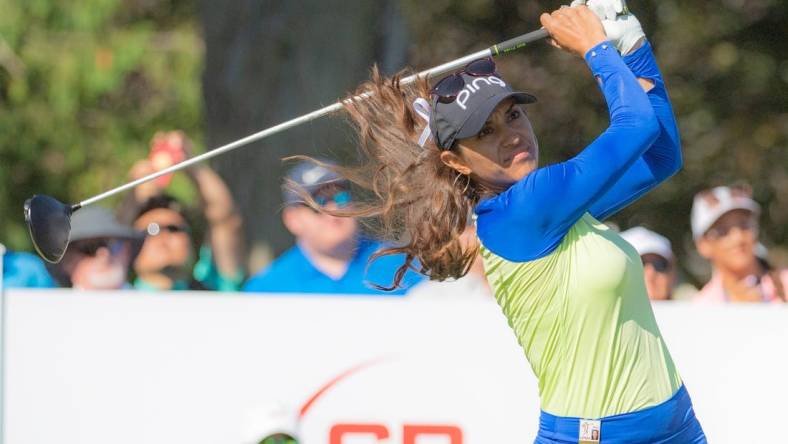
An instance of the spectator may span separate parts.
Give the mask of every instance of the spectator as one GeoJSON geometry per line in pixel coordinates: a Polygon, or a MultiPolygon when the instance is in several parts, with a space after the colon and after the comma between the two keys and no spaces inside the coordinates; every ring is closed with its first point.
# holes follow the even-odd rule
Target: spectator
{"type": "MultiPolygon", "coordinates": [[[[187,210],[174,198],[164,193],[168,181],[155,180],[139,186],[125,203],[122,212],[125,218],[133,221],[133,226],[146,234],[146,239],[133,265],[136,276],[133,287],[144,290],[205,290],[234,291],[239,289],[244,277],[242,263],[241,218],[227,186],[211,168],[205,165],[197,165],[185,171],[196,188],[202,202],[202,215],[207,223],[206,242],[197,249],[194,244],[192,218],[187,217],[187,210]]],[[[151,159],[139,160],[132,169],[131,178],[136,179],[188,157],[191,150],[189,140],[179,131],[154,135],[151,159]],[[157,148],[166,142],[166,151],[173,157],[170,162],[160,163],[154,153],[162,153],[157,148]]]]}
{"type": "Polygon", "coordinates": [[[29,253],[7,251],[4,245],[0,244],[0,262],[2,262],[2,275],[0,275],[0,288],[50,288],[55,286],[55,283],[51,277],[42,261],[36,256],[29,253]]]}
{"type": "Polygon", "coordinates": [[[100,206],[88,206],[73,214],[70,241],[62,260],[57,264],[50,264],[48,268],[60,286],[78,289],[101,290],[128,288],[129,269],[134,251],[138,249],[141,235],[133,230],[130,226],[119,223],[109,210],[100,206]]]}
{"type": "Polygon", "coordinates": [[[751,197],[751,192],[747,186],[721,186],[698,193],[694,199],[691,218],[693,235],[699,253],[712,263],[712,279],[699,291],[696,300],[711,302],[746,302],[785,301],[785,289],[788,285],[788,270],[771,270],[756,257],[756,248],[758,241],[758,217],[760,213],[760,207],[751,197]]]}
{"type": "Polygon", "coordinates": [[[642,227],[635,227],[621,233],[621,236],[635,248],[640,256],[643,264],[644,270],[645,283],[648,295],[651,300],[671,300],[675,279],[675,260],[670,241],[661,235],[642,227]]]}
{"type": "MultiPolygon", "coordinates": [[[[370,284],[389,285],[394,272],[402,262],[402,257],[384,256],[370,263],[369,258],[383,246],[379,243],[361,236],[356,222],[353,218],[336,217],[316,212],[302,203],[298,194],[287,187],[283,187],[284,208],[281,216],[285,227],[295,236],[296,244],[275,260],[267,268],[251,278],[244,287],[245,292],[309,293],[382,294],[381,290],[374,289],[370,284]]],[[[306,190],[318,204],[335,208],[349,205],[351,198],[349,184],[333,171],[308,162],[302,162],[291,169],[287,176],[290,181],[306,190]]],[[[403,294],[421,278],[410,272],[405,288],[399,288],[387,294],[403,294]]]]}

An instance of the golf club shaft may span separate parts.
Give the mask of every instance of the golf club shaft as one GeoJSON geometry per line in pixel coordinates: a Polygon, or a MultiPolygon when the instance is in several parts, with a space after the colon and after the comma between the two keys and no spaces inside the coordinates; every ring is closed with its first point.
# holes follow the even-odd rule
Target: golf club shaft
{"type": "MultiPolygon", "coordinates": [[[[325,107],[266,129],[237,140],[181,162],[146,176],[82,201],[71,207],[73,211],[130,189],[161,176],[169,174],[180,170],[269,136],[340,110],[344,107],[341,101],[325,107]]],[[[463,66],[469,62],[483,57],[504,55],[521,48],[532,42],[548,37],[548,32],[543,28],[494,45],[491,47],[407,77],[401,80],[402,84],[412,83],[419,78],[431,78],[448,72],[463,66]]],[[[364,99],[369,94],[363,94],[352,99],[364,99]]]]}

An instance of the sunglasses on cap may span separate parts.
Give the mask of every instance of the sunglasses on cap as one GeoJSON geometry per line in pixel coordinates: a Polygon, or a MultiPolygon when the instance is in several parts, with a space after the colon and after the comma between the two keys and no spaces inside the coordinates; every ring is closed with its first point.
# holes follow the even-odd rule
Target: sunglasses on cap
{"type": "Polygon", "coordinates": [[[458,95],[466,85],[465,81],[462,76],[463,73],[471,76],[478,77],[493,75],[497,75],[495,63],[491,57],[488,57],[476,60],[469,63],[460,71],[448,75],[437,82],[430,91],[430,94],[437,97],[438,102],[443,103],[451,103],[455,101],[458,95]]]}
{"type": "Polygon", "coordinates": [[[85,256],[94,257],[101,248],[105,248],[114,256],[123,251],[125,245],[125,241],[119,239],[99,238],[97,239],[88,239],[72,242],[69,248],[85,256]]]}
{"type": "Polygon", "coordinates": [[[671,269],[671,265],[669,260],[663,257],[656,255],[650,255],[641,257],[643,266],[649,265],[657,272],[662,273],[666,273],[671,269]]]}
{"type": "Polygon", "coordinates": [[[157,236],[163,232],[172,233],[190,233],[190,229],[187,225],[169,224],[161,225],[155,222],[150,222],[144,231],[144,234],[148,236],[157,236]]]}

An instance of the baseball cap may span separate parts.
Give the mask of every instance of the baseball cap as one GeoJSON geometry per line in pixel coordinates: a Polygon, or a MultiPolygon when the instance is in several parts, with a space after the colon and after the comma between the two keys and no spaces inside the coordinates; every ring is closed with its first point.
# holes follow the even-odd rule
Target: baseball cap
{"type": "Polygon", "coordinates": [[[638,225],[619,234],[637,250],[638,254],[642,256],[646,254],[655,254],[669,260],[674,258],[670,241],[666,237],[638,225]]]}
{"type": "MultiPolygon", "coordinates": [[[[327,185],[336,184],[346,184],[346,180],[334,171],[309,161],[302,161],[289,170],[285,176],[285,182],[282,187],[283,202],[287,205],[292,205],[302,203],[303,199],[298,195],[298,192],[287,185],[288,181],[304,189],[311,194],[327,185]]],[[[336,165],[329,161],[318,159],[321,162],[328,165],[336,165]]]]}
{"type": "Polygon", "coordinates": [[[734,210],[746,210],[751,212],[756,215],[760,214],[760,206],[752,199],[750,190],[744,187],[738,186],[721,186],[703,191],[695,195],[691,213],[691,223],[693,238],[698,239],[704,235],[714,223],[727,213],[734,210]]]}
{"type": "Polygon", "coordinates": [[[130,226],[118,222],[110,210],[104,207],[94,205],[85,207],[76,212],[72,215],[71,222],[72,228],[70,238],[71,241],[76,241],[88,239],[103,238],[137,239],[142,236],[130,226]]]}
{"type": "Polygon", "coordinates": [[[474,76],[463,73],[461,74],[466,86],[459,92],[454,100],[448,103],[442,103],[436,95],[432,97],[431,105],[434,110],[430,119],[430,128],[437,145],[443,149],[450,149],[456,140],[469,137],[478,134],[493,111],[504,99],[513,98],[517,104],[527,104],[537,102],[536,96],[522,92],[516,92],[502,79],[498,75],[480,76],[474,76]]]}

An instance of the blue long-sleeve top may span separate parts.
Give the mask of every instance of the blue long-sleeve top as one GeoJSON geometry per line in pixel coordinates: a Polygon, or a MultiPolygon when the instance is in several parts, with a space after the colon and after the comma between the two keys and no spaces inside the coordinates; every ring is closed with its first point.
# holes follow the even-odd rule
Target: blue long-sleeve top
{"type": "Polygon", "coordinates": [[[497,255],[511,261],[524,262],[544,257],[556,248],[570,228],[587,212],[601,221],[626,206],[679,170],[682,162],[678,130],[666,89],[649,42],[623,59],[609,42],[604,42],[589,50],[585,56],[586,62],[599,83],[607,103],[610,116],[610,125],[598,138],[570,160],[540,168],[532,172],[505,191],[476,205],[477,233],[485,247],[497,255]],[[654,84],[647,94],[636,79],[643,78],[654,84]]]}

